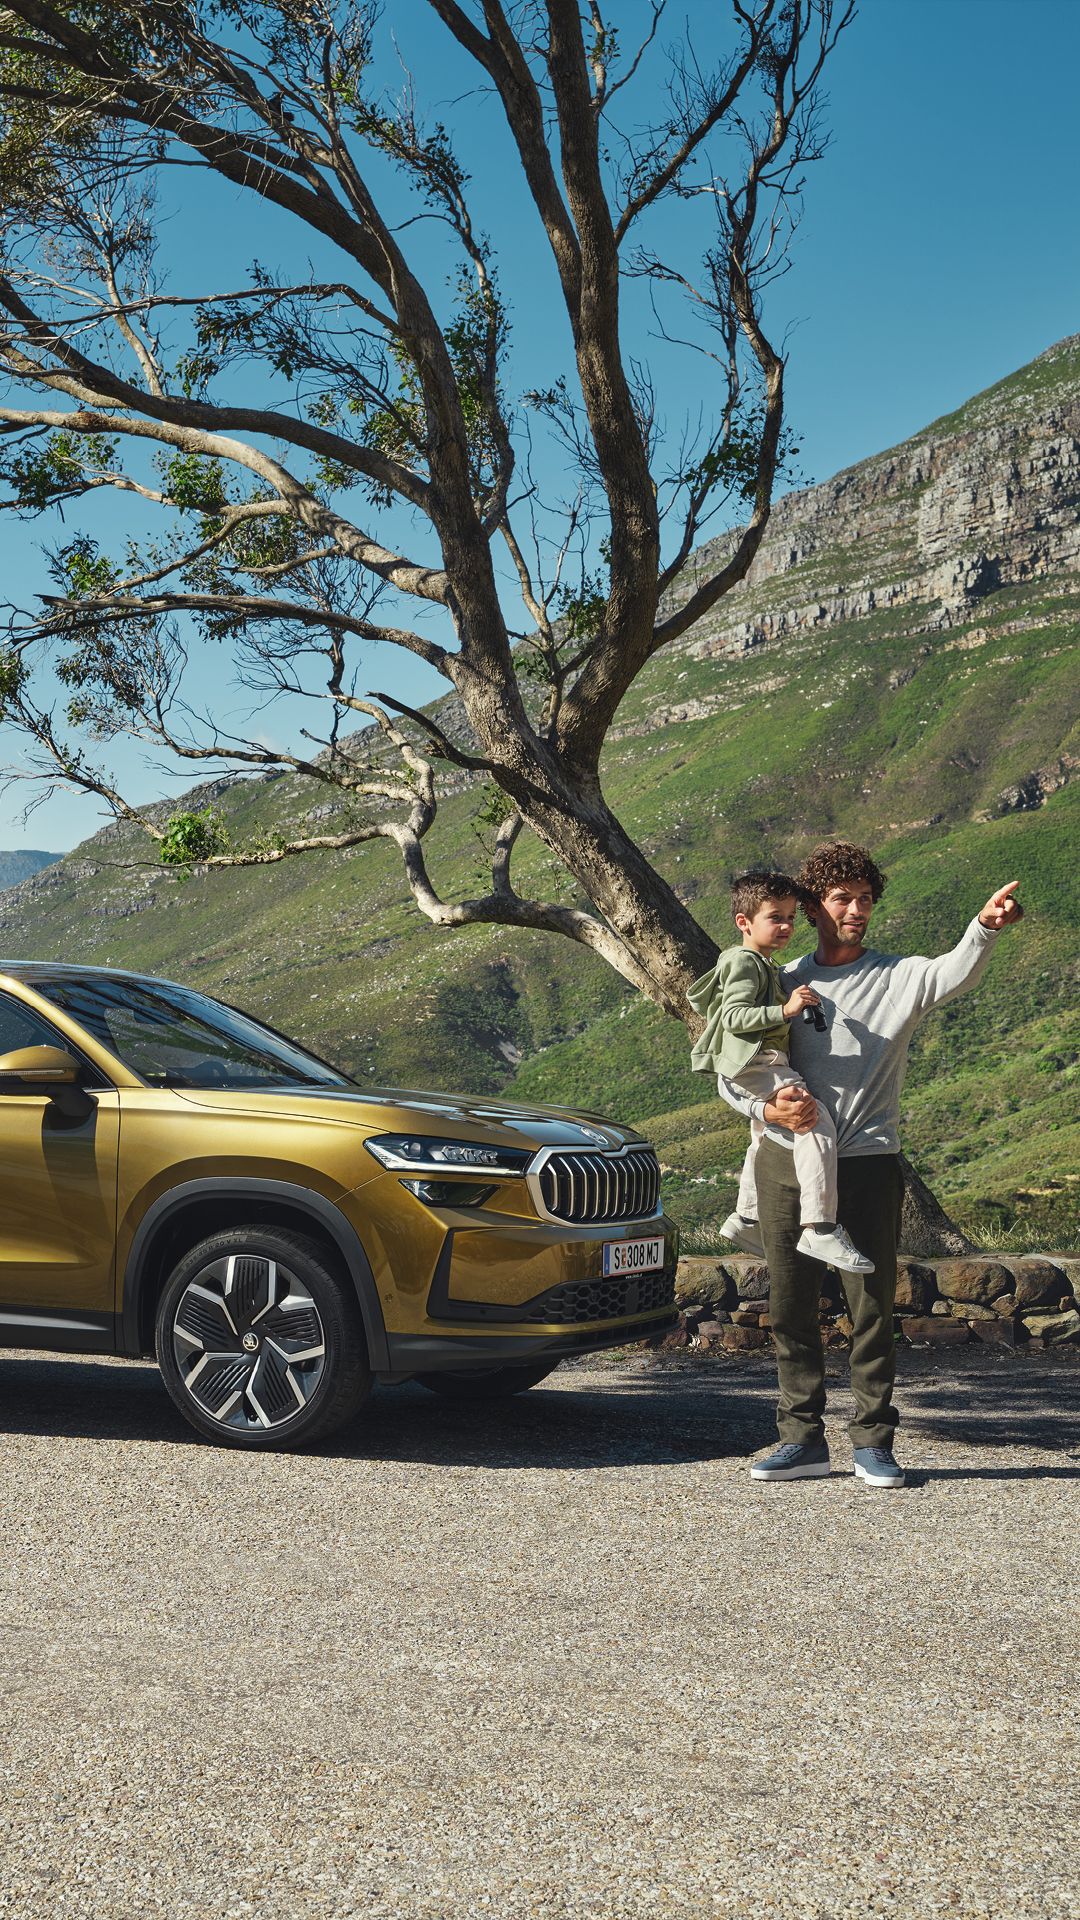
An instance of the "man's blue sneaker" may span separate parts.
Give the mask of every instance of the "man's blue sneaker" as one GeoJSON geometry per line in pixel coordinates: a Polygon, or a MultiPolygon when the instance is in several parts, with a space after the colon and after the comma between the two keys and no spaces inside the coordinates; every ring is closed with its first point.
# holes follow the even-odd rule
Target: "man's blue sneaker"
{"type": "Polygon", "coordinates": [[[810,1443],[783,1443],[768,1457],[751,1465],[750,1477],[757,1480],[778,1481],[829,1476],[830,1470],[830,1457],[827,1444],[823,1442],[810,1443]]]}
{"type": "Polygon", "coordinates": [[[905,1473],[896,1461],[892,1451],[885,1447],[862,1447],[853,1449],[854,1474],[869,1485],[887,1488],[899,1488],[905,1486],[905,1473]]]}

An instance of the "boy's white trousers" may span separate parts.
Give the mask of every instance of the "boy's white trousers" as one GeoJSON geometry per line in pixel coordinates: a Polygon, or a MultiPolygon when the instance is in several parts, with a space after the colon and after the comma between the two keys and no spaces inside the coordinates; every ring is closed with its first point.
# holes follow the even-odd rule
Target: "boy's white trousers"
{"type": "MultiPolygon", "coordinates": [[[[801,1134],[783,1130],[791,1141],[795,1170],[800,1189],[801,1224],[835,1223],[837,1216],[837,1151],[835,1123],[819,1101],[815,1128],[801,1134]]],[[[737,1075],[727,1076],[753,1099],[771,1099],[783,1085],[803,1086],[786,1053],[764,1048],[737,1075]]],[[[758,1219],[755,1172],[756,1154],[765,1129],[762,1121],[751,1120],[751,1141],[744,1160],[737,1199],[737,1211],[744,1219],[758,1219]]]]}

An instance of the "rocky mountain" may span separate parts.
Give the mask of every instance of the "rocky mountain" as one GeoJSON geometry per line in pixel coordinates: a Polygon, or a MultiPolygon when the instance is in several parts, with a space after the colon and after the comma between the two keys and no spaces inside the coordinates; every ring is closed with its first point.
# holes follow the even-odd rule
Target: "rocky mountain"
{"type": "Polygon", "coordinates": [[[14,888],[36,873],[61,859],[62,855],[35,849],[17,849],[13,850],[0,850],[0,890],[14,888]]]}
{"type": "MultiPolygon", "coordinates": [[[[725,938],[727,875],[749,861],[795,862],[816,839],[838,833],[872,844],[889,877],[874,935],[880,945],[924,953],[950,945],[996,883],[1020,877],[1029,918],[1003,945],[980,992],[951,1004],[920,1031],[908,1080],[905,1122],[912,1155],[954,1213],[986,1237],[1071,1244],[1075,1231],[1080,911],[1071,830],[1079,808],[1076,645],[1080,611],[1080,336],[1058,346],[901,446],[779,501],[750,579],[637,680],[616,717],[603,768],[609,801],[704,923],[725,938]]],[[[0,951],[140,966],[220,993],[299,1035],[364,1078],[495,1091],[596,1107],[641,1123],[660,1146],[675,1209],[700,1245],[727,1210],[743,1140],[739,1125],[689,1070],[683,1029],[634,997],[604,965],[566,942],[493,928],[435,930],[410,904],[395,850],[386,844],[182,881],[153,864],[153,848],[133,829],[108,829],[0,900],[0,951]]],[[[195,804],[213,804],[236,841],[347,815],[346,804],[283,776],[219,781],[199,790],[195,804]]],[[[484,884],[480,797],[466,775],[453,777],[429,843],[435,882],[448,898],[484,884]]],[[[540,894],[562,885],[541,846],[521,845],[518,884],[540,894]]],[[[460,733],[465,719],[451,698],[440,704],[440,722],[460,733]]],[[[703,571],[724,541],[696,556],[703,571]]]]}
{"type": "MultiPolygon", "coordinates": [[[[900,446],[840,473],[822,485],[789,494],[778,503],[748,581],[705,619],[689,646],[701,658],[732,647],[744,648],[897,607],[917,609],[928,633],[948,630],[999,589],[1080,570],[1080,334],[1058,343],[1029,365],[900,446]]],[[[707,574],[728,543],[723,539],[700,548],[695,573],[707,574]]]]}

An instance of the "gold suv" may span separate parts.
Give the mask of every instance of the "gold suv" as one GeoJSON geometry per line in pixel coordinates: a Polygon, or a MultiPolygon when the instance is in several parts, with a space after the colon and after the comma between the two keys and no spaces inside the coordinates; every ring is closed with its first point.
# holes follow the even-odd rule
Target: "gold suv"
{"type": "Polygon", "coordinates": [[[350,1419],[377,1380],[416,1379],[435,1391],[489,1400],[539,1382],[563,1357],[660,1333],[673,1323],[677,1231],[662,1213],[656,1153],[631,1130],[591,1116],[488,1099],[366,1089],[288,1039],[234,1008],[178,985],[131,973],[44,963],[12,963],[0,970],[0,1218],[3,1222],[0,1345],[138,1356],[155,1350],[172,1401],[200,1433],[233,1447],[276,1448],[308,1443],[350,1419]]]}

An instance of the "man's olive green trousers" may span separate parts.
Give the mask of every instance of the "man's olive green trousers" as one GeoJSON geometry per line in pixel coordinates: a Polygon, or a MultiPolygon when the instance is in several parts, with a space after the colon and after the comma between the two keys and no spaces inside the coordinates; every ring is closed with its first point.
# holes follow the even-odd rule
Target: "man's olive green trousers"
{"type": "MultiPolygon", "coordinates": [[[[894,1309],[897,1251],[904,1184],[896,1155],[867,1155],[838,1159],[838,1216],[857,1248],[876,1264],[873,1274],[843,1273],[841,1279],[853,1330],[849,1368],[857,1415],[848,1427],[853,1447],[889,1446],[899,1417],[891,1403],[895,1370],[894,1309]]],[[[825,1376],[818,1302],[826,1269],[795,1249],[801,1230],[798,1186],[792,1153],[766,1138],[761,1143],[756,1163],[759,1216],[770,1276],[769,1316],[779,1373],[778,1426],[781,1442],[814,1443],[824,1438],[825,1376]]]]}

